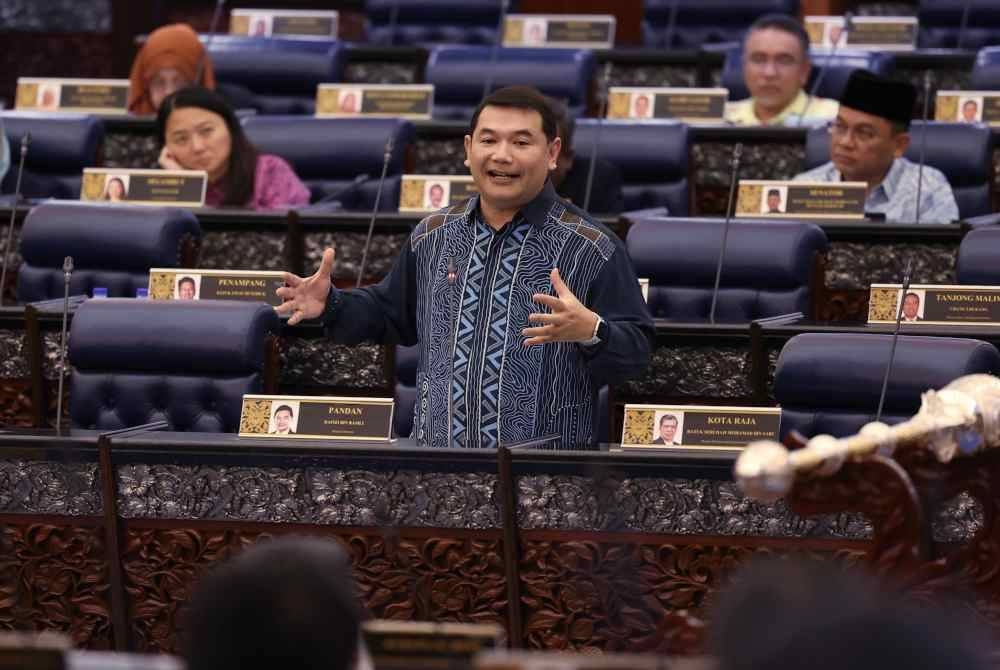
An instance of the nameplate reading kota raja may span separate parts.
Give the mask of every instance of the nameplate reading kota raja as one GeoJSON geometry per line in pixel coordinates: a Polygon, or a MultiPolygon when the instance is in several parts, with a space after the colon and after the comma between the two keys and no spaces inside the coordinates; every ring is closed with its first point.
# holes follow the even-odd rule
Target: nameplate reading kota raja
{"type": "Polygon", "coordinates": [[[401,182],[399,212],[404,213],[428,213],[463,202],[477,193],[474,183],[471,176],[427,175],[404,175],[401,182]]]}
{"type": "Polygon", "coordinates": [[[398,117],[416,119],[430,119],[433,111],[434,86],[428,85],[320,84],[317,89],[316,104],[316,117],[346,117],[357,116],[398,117]]]}
{"type": "Polygon", "coordinates": [[[362,624],[362,633],[375,668],[390,670],[413,670],[423,668],[472,667],[472,658],[482,651],[497,648],[502,636],[502,631],[498,626],[491,624],[436,623],[375,620],[362,624]]]}
{"type": "Polygon", "coordinates": [[[188,207],[201,207],[204,203],[207,184],[207,172],[201,171],[138,169],[85,168],[83,175],[80,198],[84,201],[160,206],[170,204],[188,207]]]}
{"type": "Polygon", "coordinates": [[[307,439],[327,439],[357,441],[390,441],[394,403],[392,398],[287,396],[249,395],[243,395],[243,400],[239,434],[246,437],[273,437],[307,439]]]}
{"type": "Polygon", "coordinates": [[[611,48],[614,44],[616,21],[613,15],[576,15],[510,14],[505,17],[503,39],[503,46],[541,48],[547,47],[568,48],[611,48]]]}
{"type": "Polygon", "coordinates": [[[283,273],[275,271],[242,271],[166,268],[151,268],[149,282],[149,298],[159,300],[219,300],[261,302],[276,306],[283,302],[276,294],[276,290],[284,285],[283,273]]]}
{"type": "Polygon", "coordinates": [[[939,90],[936,95],[935,102],[935,121],[970,123],[982,122],[991,125],[1000,125],[1000,91],[981,91],[939,90]]]}
{"type": "Polygon", "coordinates": [[[724,88],[612,87],[609,92],[607,118],[612,119],[647,120],[674,119],[692,122],[719,123],[723,121],[728,90],[724,88]]]}
{"type": "Polygon", "coordinates": [[[679,406],[626,404],[621,444],[625,448],[654,448],[742,449],[749,442],[765,439],[777,440],[780,428],[781,408],[702,406],[679,406]]]}
{"type": "Polygon", "coordinates": [[[901,322],[906,325],[945,325],[968,324],[995,326],[1000,325],[1000,286],[945,285],[923,285],[911,284],[904,295],[901,284],[871,284],[868,323],[895,323],[902,305],[901,322]]]}
{"type": "Polygon", "coordinates": [[[823,182],[740,180],[736,208],[736,217],[761,218],[829,219],[859,220],[864,218],[866,187],[865,182],[823,182]]]}
{"type": "Polygon", "coordinates": [[[259,9],[234,9],[230,15],[230,34],[257,37],[279,37],[320,38],[325,39],[336,38],[338,33],[338,12],[333,11],[259,9]]]}
{"type": "Polygon", "coordinates": [[[17,80],[15,106],[16,110],[35,111],[54,111],[81,113],[127,114],[129,79],[63,79],[22,77],[17,80]]]}
{"type": "Polygon", "coordinates": [[[822,49],[843,48],[889,51],[908,51],[916,48],[918,29],[918,21],[915,17],[899,16],[876,16],[853,17],[851,31],[844,30],[845,21],[842,16],[806,16],[805,26],[811,45],[822,49]]]}

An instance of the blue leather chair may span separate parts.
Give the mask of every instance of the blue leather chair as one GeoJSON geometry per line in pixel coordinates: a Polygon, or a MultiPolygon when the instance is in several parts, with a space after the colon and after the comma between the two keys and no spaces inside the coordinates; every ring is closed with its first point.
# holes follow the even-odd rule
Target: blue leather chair
{"type": "MultiPolygon", "coordinates": [[[[646,208],[666,206],[672,216],[687,216],[689,209],[689,163],[691,134],[687,125],[673,122],[658,122],[638,124],[632,121],[602,121],[598,156],[616,164],[622,174],[623,180],[624,207],[626,211],[646,208]]],[[[575,153],[583,160],[588,161],[593,151],[598,124],[596,120],[588,119],[578,121],[573,142],[575,153]]]]}
{"type": "MultiPolygon", "coordinates": [[[[891,335],[855,333],[806,333],[794,337],[785,344],[777,362],[774,385],[774,397],[783,410],[782,436],[793,429],[808,437],[826,433],[840,438],[854,433],[874,419],[891,346],[891,335]]],[[[1000,354],[992,344],[976,340],[903,335],[899,337],[882,416],[884,422],[892,424],[910,418],[919,408],[921,394],[927,390],[941,388],[960,376],[975,373],[1000,374],[1000,354]]]]}
{"type": "Polygon", "coordinates": [[[104,123],[94,116],[71,114],[56,115],[30,112],[8,112],[3,115],[3,123],[11,154],[11,166],[0,187],[3,194],[11,194],[15,191],[21,139],[27,132],[31,132],[31,142],[25,164],[25,174],[20,192],[24,198],[44,198],[79,199],[83,168],[99,165],[101,147],[104,137],[104,123]]]}
{"type": "Polygon", "coordinates": [[[202,231],[195,216],[189,210],[123,206],[94,205],[78,203],[45,203],[32,208],[23,223],[20,240],[22,260],[18,273],[17,298],[23,303],[62,297],[64,293],[63,261],[66,256],[73,256],[75,269],[71,277],[70,293],[91,295],[94,287],[107,288],[110,297],[134,297],[136,289],[147,287],[149,267],[177,267],[194,265],[202,231]]]}
{"type": "Polygon", "coordinates": [[[957,48],[962,17],[966,4],[970,7],[966,29],[961,41],[961,48],[966,49],[975,49],[1000,42],[1000,6],[993,0],[920,0],[918,14],[920,30],[919,37],[920,48],[957,48]]]}
{"type": "Polygon", "coordinates": [[[379,210],[395,211],[398,206],[400,178],[403,173],[407,148],[413,140],[413,125],[409,121],[391,118],[317,118],[262,116],[243,119],[243,126],[249,138],[261,152],[278,154],[291,163],[300,179],[311,189],[313,202],[325,198],[339,202],[346,209],[369,209],[373,206],[383,162],[386,140],[391,136],[395,139],[379,210]]]}
{"type": "MultiPolygon", "coordinates": [[[[781,221],[739,221],[731,224],[727,243],[716,313],[717,322],[742,322],[796,312],[812,315],[810,293],[815,277],[816,257],[827,250],[827,239],[821,228],[813,224],[781,221]]],[[[648,304],[653,317],[685,321],[703,321],[709,316],[718,256],[722,241],[723,224],[720,220],[700,219],[650,218],[637,221],[629,229],[626,245],[637,275],[649,280],[648,304]]]]}
{"type": "Polygon", "coordinates": [[[730,0],[645,0],[644,16],[642,25],[644,45],[654,47],[698,49],[704,44],[737,41],[742,39],[748,27],[759,17],[771,13],[779,13],[798,16],[798,0],[741,0],[737,3],[730,0]],[[675,12],[673,36],[667,44],[671,12],[675,12]]]}
{"type": "MultiPolygon", "coordinates": [[[[985,47],[978,51],[970,78],[969,89],[974,90],[1000,90],[1000,47],[985,47]]],[[[1000,41],[1000,34],[996,38],[1000,41]]],[[[998,27],[998,33],[1000,33],[1000,27],[998,27]]]]}
{"type": "Polygon", "coordinates": [[[475,106],[481,101],[488,71],[493,68],[493,89],[518,84],[534,86],[547,95],[565,101],[571,113],[578,116],[585,110],[595,65],[593,52],[588,50],[513,48],[498,49],[496,64],[491,64],[491,48],[482,46],[438,46],[431,51],[425,69],[425,81],[435,86],[434,117],[445,119],[470,119],[475,106]]]}
{"type": "MultiPolygon", "coordinates": [[[[813,67],[806,90],[810,91],[821,71],[826,71],[817,91],[817,96],[837,100],[841,98],[848,79],[854,70],[865,69],[884,76],[891,76],[895,66],[895,57],[890,53],[849,50],[839,50],[833,55],[817,52],[811,54],[813,67]]],[[[742,45],[736,45],[725,51],[725,56],[720,85],[728,89],[730,100],[740,100],[750,96],[743,78],[742,45]]]]}
{"type": "Polygon", "coordinates": [[[368,41],[380,45],[413,45],[439,43],[464,44],[495,44],[501,9],[501,0],[366,0],[366,8],[368,41]]]}
{"type": "Polygon", "coordinates": [[[959,247],[956,264],[956,277],[959,284],[974,285],[1000,285],[1000,227],[994,225],[974,228],[964,236],[959,247]]]}
{"type": "MultiPolygon", "coordinates": [[[[911,142],[904,156],[915,163],[920,160],[921,146],[924,142],[926,164],[940,170],[947,178],[951,185],[962,219],[991,213],[992,179],[992,142],[990,129],[986,125],[974,124],[935,122],[922,123],[918,121],[911,125],[911,142]],[[926,126],[926,141],[921,137],[926,126]]],[[[829,134],[824,127],[812,128],[807,136],[805,161],[806,169],[811,169],[829,161],[829,134]]]]}
{"type": "Polygon", "coordinates": [[[346,58],[346,50],[343,44],[333,40],[278,38],[263,38],[215,35],[209,44],[209,52],[220,91],[227,95],[237,107],[250,107],[263,114],[314,114],[317,84],[341,81],[346,58]]]}
{"type": "Polygon", "coordinates": [[[72,426],[87,429],[112,430],[165,419],[174,431],[237,432],[243,394],[265,392],[266,364],[271,336],[278,330],[278,319],[273,309],[266,304],[219,301],[164,301],[109,299],[85,301],[75,312],[69,341],[69,359],[73,366],[70,395],[70,414],[72,426]]]}

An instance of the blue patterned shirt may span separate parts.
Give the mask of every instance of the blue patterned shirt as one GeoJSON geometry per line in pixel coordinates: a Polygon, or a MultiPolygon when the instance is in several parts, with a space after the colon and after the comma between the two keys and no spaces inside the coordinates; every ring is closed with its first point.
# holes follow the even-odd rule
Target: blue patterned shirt
{"type": "Polygon", "coordinates": [[[479,217],[478,197],[428,216],[417,225],[391,271],[379,284],[352,291],[332,291],[323,319],[329,335],[338,342],[353,343],[367,340],[420,344],[413,435],[418,444],[439,447],[493,447],[557,433],[564,447],[586,447],[594,443],[598,418],[594,408],[599,387],[642,374],[648,365],[654,328],[622,241],[604,227],[591,221],[582,210],[563,202],[549,185],[498,232],[479,217]],[[530,313],[548,311],[532,300],[533,293],[553,293],[549,273],[555,266],[574,295],[608,323],[608,337],[593,348],[576,343],[553,343],[525,348],[523,332],[530,313]]]}
{"type": "MultiPolygon", "coordinates": [[[[886,221],[901,223],[915,223],[919,165],[901,157],[894,161],[882,183],[869,192],[865,205],[865,213],[885,213],[886,221]]],[[[920,223],[947,224],[959,219],[959,212],[951,187],[946,177],[938,170],[925,164],[922,175],[920,223]]],[[[841,182],[841,175],[831,161],[821,166],[797,175],[794,179],[798,181],[841,182]]]]}

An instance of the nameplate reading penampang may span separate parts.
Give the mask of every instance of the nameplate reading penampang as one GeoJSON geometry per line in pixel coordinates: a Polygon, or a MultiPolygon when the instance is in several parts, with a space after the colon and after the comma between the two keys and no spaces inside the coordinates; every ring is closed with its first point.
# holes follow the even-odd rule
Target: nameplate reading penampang
{"type": "Polygon", "coordinates": [[[872,284],[870,290],[868,324],[894,324],[902,304],[902,325],[973,325],[1000,326],[1000,286],[944,285],[926,285],[910,284],[904,297],[900,284],[872,284]]]}
{"type": "Polygon", "coordinates": [[[472,668],[472,658],[482,651],[496,649],[502,638],[502,629],[494,624],[441,623],[375,620],[362,623],[362,634],[374,667],[380,670],[420,670],[426,668],[472,668]]]}
{"type": "Polygon", "coordinates": [[[170,268],[151,268],[148,288],[150,300],[218,300],[262,302],[275,306],[282,304],[281,298],[276,295],[276,290],[284,286],[283,273],[275,271],[243,271],[170,268]]]}
{"type": "Polygon", "coordinates": [[[503,47],[556,48],[612,48],[614,44],[616,21],[613,15],[525,14],[510,14],[505,17],[503,39],[503,47]]]}
{"type": "Polygon", "coordinates": [[[317,89],[316,104],[316,117],[349,117],[356,116],[397,117],[415,119],[430,119],[433,113],[434,85],[385,85],[363,84],[341,84],[320,84],[317,89]]]}
{"type": "Polygon", "coordinates": [[[740,180],[735,215],[739,217],[758,218],[825,219],[859,220],[864,218],[864,208],[867,188],[865,182],[814,182],[792,181],[740,180]]]}
{"type": "Polygon", "coordinates": [[[460,204],[477,193],[475,185],[471,176],[429,175],[403,175],[400,192],[399,213],[430,213],[454,205],[460,204]]]}
{"type": "Polygon", "coordinates": [[[971,123],[983,122],[992,126],[1000,125],[1000,91],[984,91],[940,90],[936,92],[934,120],[948,122],[971,123]]]}
{"type": "Polygon", "coordinates": [[[85,168],[82,179],[80,200],[92,202],[104,202],[112,204],[149,205],[161,206],[167,204],[189,207],[200,207],[204,204],[207,185],[207,173],[202,171],[139,169],[94,168],[85,168]]]}
{"type": "Polygon", "coordinates": [[[338,11],[328,11],[270,9],[234,9],[230,15],[230,34],[254,37],[289,37],[323,39],[335,39],[338,34],[338,11]]]}
{"type": "Polygon", "coordinates": [[[728,93],[728,89],[722,88],[610,87],[607,114],[608,119],[626,119],[639,121],[673,119],[690,122],[719,123],[723,121],[728,93]]]}
{"type": "Polygon", "coordinates": [[[315,439],[386,442],[391,439],[394,402],[391,398],[247,395],[243,396],[239,435],[246,437],[273,437],[295,439],[315,439]]]}
{"type": "Polygon", "coordinates": [[[662,449],[681,448],[722,449],[741,449],[749,442],[760,440],[777,440],[780,430],[781,408],[716,406],[681,406],[626,404],[621,444],[623,448],[662,449]]]}
{"type": "Polygon", "coordinates": [[[844,30],[844,20],[842,16],[806,16],[805,27],[812,47],[821,50],[841,49],[891,51],[910,51],[915,49],[918,35],[918,19],[910,16],[861,16],[852,18],[852,28],[849,32],[844,30]]]}
{"type": "Polygon", "coordinates": [[[120,114],[128,114],[127,106],[130,81],[126,79],[67,79],[22,77],[17,80],[15,103],[15,109],[26,111],[120,114]]]}

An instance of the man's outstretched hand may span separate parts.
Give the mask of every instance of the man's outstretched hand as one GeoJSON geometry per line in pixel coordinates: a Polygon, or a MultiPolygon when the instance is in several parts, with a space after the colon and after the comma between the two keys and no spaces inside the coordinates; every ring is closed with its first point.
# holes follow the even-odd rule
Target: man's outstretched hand
{"type": "Polygon", "coordinates": [[[597,324],[598,315],[579,302],[561,278],[558,269],[552,269],[550,277],[552,285],[556,292],[556,296],[539,293],[534,294],[533,301],[548,307],[552,313],[533,313],[528,316],[529,322],[542,325],[524,328],[521,334],[527,338],[524,342],[525,346],[554,342],[585,342],[591,339],[597,324]]]}
{"type": "Polygon", "coordinates": [[[323,313],[332,284],[331,277],[335,256],[334,248],[327,248],[324,252],[318,270],[312,276],[305,278],[286,272],[282,275],[286,286],[277,289],[276,293],[284,302],[275,308],[279,315],[290,315],[288,325],[294,325],[305,319],[317,318],[323,313]]]}

